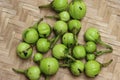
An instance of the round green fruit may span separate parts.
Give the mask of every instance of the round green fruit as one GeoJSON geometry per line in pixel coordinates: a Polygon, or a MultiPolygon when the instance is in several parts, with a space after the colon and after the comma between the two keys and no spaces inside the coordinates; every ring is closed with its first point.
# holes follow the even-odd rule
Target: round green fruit
{"type": "Polygon", "coordinates": [[[92,41],[88,41],[85,46],[86,52],[91,53],[95,52],[97,48],[96,44],[93,42],[92,41]]]}
{"type": "Polygon", "coordinates": [[[75,0],[71,2],[69,6],[69,12],[72,18],[75,19],[81,19],[85,16],[86,12],[86,6],[83,0],[75,0]]]}
{"type": "Polygon", "coordinates": [[[48,76],[56,74],[59,68],[59,64],[57,60],[54,58],[48,57],[43,59],[42,59],[40,63],[40,68],[41,72],[48,76]]]}
{"type": "Polygon", "coordinates": [[[94,77],[98,75],[100,73],[101,67],[100,63],[94,60],[89,60],[91,61],[86,62],[85,67],[85,72],[88,77],[94,77]]]}
{"type": "Polygon", "coordinates": [[[43,59],[43,55],[40,53],[35,53],[35,54],[33,58],[34,63],[35,62],[39,62],[43,59]]]}
{"type": "Polygon", "coordinates": [[[16,51],[19,57],[23,59],[29,59],[27,58],[31,57],[33,51],[30,45],[24,42],[20,43],[17,47],[16,51]]]}
{"type": "Polygon", "coordinates": [[[45,23],[46,22],[41,22],[40,24],[39,22],[38,28],[39,36],[42,37],[48,37],[49,36],[51,32],[51,28],[50,28],[49,24],[45,23]]]}
{"type": "Polygon", "coordinates": [[[37,45],[37,50],[42,53],[44,53],[48,52],[48,51],[50,47],[50,42],[45,38],[40,38],[37,42],[36,47],[37,45]]]}
{"type": "Polygon", "coordinates": [[[54,29],[56,35],[61,34],[61,35],[67,32],[68,30],[68,28],[67,23],[66,23],[63,21],[57,21],[54,25],[53,29],[54,29]]]}
{"type": "Polygon", "coordinates": [[[25,30],[24,29],[22,36],[24,41],[31,44],[37,43],[35,42],[38,40],[39,36],[37,31],[35,31],[37,30],[33,28],[29,28],[25,30]]]}
{"type": "Polygon", "coordinates": [[[72,33],[65,33],[62,38],[62,43],[68,47],[70,47],[74,46],[76,41],[75,38],[74,34],[72,33]]]}
{"type": "Polygon", "coordinates": [[[99,32],[96,28],[92,27],[91,27],[87,29],[85,33],[84,37],[86,41],[92,41],[96,43],[99,42],[100,36],[99,32]]]}
{"type": "Polygon", "coordinates": [[[85,50],[84,46],[80,45],[76,46],[73,48],[73,54],[74,58],[79,59],[85,58],[86,54],[86,50],[85,50]]]}
{"type": "Polygon", "coordinates": [[[78,60],[74,61],[76,62],[71,63],[70,67],[70,71],[71,71],[73,75],[78,76],[84,71],[84,63],[78,60]]]}

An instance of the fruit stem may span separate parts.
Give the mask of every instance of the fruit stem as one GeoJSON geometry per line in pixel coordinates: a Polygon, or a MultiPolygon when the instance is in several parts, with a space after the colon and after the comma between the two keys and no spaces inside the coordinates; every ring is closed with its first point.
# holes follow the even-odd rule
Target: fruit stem
{"type": "Polygon", "coordinates": [[[27,52],[29,49],[34,47],[35,45],[36,44],[32,45],[25,50],[24,49],[23,53],[27,53],[27,52]]]}
{"type": "Polygon", "coordinates": [[[51,50],[57,42],[61,36],[61,34],[57,35],[57,38],[56,36],[54,40],[51,44],[51,48],[50,46],[51,50]]]}
{"type": "Polygon", "coordinates": [[[112,64],[110,63],[114,60],[112,58],[111,60],[105,63],[100,63],[102,67],[106,67],[110,64],[112,64]]]}
{"type": "Polygon", "coordinates": [[[47,40],[51,43],[54,43],[52,42],[56,39],[54,38],[47,40]]]}
{"type": "Polygon", "coordinates": [[[66,54],[65,56],[73,61],[75,61],[77,60],[70,55],[66,54]]]}
{"type": "Polygon", "coordinates": [[[68,64],[59,64],[60,67],[70,67],[70,65],[68,64]]]}
{"type": "Polygon", "coordinates": [[[29,28],[33,28],[37,30],[38,26],[41,21],[43,21],[43,18],[40,18],[38,22],[36,23],[31,27],[29,28]],[[36,26],[36,24],[37,24],[37,25],[36,26]]]}
{"type": "Polygon", "coordinates": [[[39,8],[50,8],[51,6],[51,2],[50,4],[44,5],[39,6],[39,8]]]}
{"type": "Polygon", "coordinates": [[[97,51],[96,54],[96,56],[103,55],[101,54],[107,53],[111,53],[113,50],[113,48],[109,45],[100,40],[99,39],[98,43],[107,48],[106,49],[106,50],[101,51],[97,51]]]}
{"type": "Polygon", "coordinates": [[[113,50],[113,48],[109,45],[103,42],[104,41],[99,41],[100,44],[104,46],[108,49],[110,49],[109,53],[110,52],[114,51],[113,50]]]}
{"type": "Polygon", "coordinates": [[[59,16],[55,15],[57,16],[43,16],[46,18],[52,18],[59,19],[59,16]]]}
{"type": "Polygon", "coordinates": [[[25,70],[17,69],[12,68],[13,71],[18,73],[25,74],[25,70]]]}
{"type": "Polygon", "coordinates": [[[37,23],[37,27],[42,20],[43,22],[43,18],[41,18],[37,23]]]}
{"type": "Polygon", "coordinates": [[[78,45],[79,44],[78,41],[78,36],[77,38],[78,34],[77,30],[74,26],[73,31],[73,33],[75,37],[76,44],[74,45],[78,45]]]}
{"type": "Polygon", "coordinates": [[[50,76],[46,76],[45,79],[46,80],[50,80],[50,76]]]}

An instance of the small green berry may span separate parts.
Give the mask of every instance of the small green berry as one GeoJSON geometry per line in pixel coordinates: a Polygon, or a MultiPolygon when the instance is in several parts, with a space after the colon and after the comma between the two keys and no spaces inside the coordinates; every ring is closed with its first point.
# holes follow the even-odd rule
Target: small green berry
{"type": "Polygon", "coordinates": [[[85,50],[84,46],[80,45],[76,46],[73,48],[73,54],[74,58],[79,59],[85,58],[86,54],[86,50],[85,50]]]}
{"type": "Polygon", "coordinates": [[[69,31],[75,34],[78,34],[80,30],[82,25],[79,20],[77,20],[73,19],[68,22],[68,27],[69,31]]]}
{"type": "Polygon", "coordinates": [[[70,47],[74,46],[76,41],[75,38],[74,34],[72,33],[65,33],[62,38],[62,43],[68,47],[70,47]]]}
{"type": "Polygon", "coordinates": [[[96,57],[95,54],[87,54],[86,59],[87,57],[88,62],[90,60],[95,60],[96,57]]]}
{"type": "Polygon", "coordinates": [[[33,60],[35,62],[40,62],[42,60],[43,56],[41,53],[35,53],[33,60]]]}
{"type": "Polygon", "coordinates": [[[23,42],[18,45],[16,51],[17,49],[17,53],[20,58],[25,59],[29,59],[27,58],[31,57],[33,51],[30,45],[24,42],[23,42]]]}
{"type": "Polygon", "coordinates": [[[92,60],[88,61],[85,65],[85,72],[88,77],[94,77],[98,75],[100,73],[101,67],[100,63],[94,60],[92,60]]]}
{"type": "Polygon", "coordinates": [[[37,29],[31,28],[29,28],[25,30],[24,31],[22,35],[24,41],[28,43],[35,43],[38,39],[39,38],[38,33],[36,30],[37,29]]]}
{"type": "Polygon", "coordinates": [[[59,64],[57,60],[54,58],[49,57],[42,59],[40,63],[40,69],[43,74],[44,72],[44,74],[49,76],[52,75],[56,74],[59,68],[59,64]]]}
{"type": "Polygon", "coordinates": [[[47,39],[43,38],[40,38],[37,42],[36,47],[37,45],[37,50],[42,53],[44,53],[48,52],[48,51],[50,47],[50,43],[47,39]]]}
{"type": "Polygon", "coordinates": [[[53,29],[54,29],[56,35],[61,34],[61,35],[67,32],[68,30],[68,28],[67,23],[66,23],[63,21],[57,21],[54,25],[53,29]]]}
{"type": "Polygon", "coordinates": [[[51,32],[51,28],[50,28],[49,24],[45,23],[46,22],[41,22],[40,24],[39,22],[38,28],[39,36],[42,37],[48,37],[49,36],[51,32]]]}
{"type": "Polygon", "coordinates": [[[69,6],[69,12],[72,18],[77,19],[81,19],[85,16],[86,12],[86,6],[83,0],[75,0],[71,2],[69,6]]]}
{"type": "Polygon", "coordinates": [[[19,69],[14,69],[13,67],[13,71],[17,72],[18,73],[24,74],[29,80],[38,80],[40,78],[41,72],[41,71],[38,66],[33,66],[29,67],[29,68],[25,70],[19,69]]]}
{"type": "Polygon", "coordinates": [[[52,55],[57,59],[64,59],[65,57],[65,55],[68,49],[65,45],[61,44],[57,44],[53,47],[52,51],[52,55]]]}
{"type": "Polygon", "coordinates": [[[60,20],[65,21],[66,21],[70,20],[70,16],[68,12],[66,11],[62,11],[64,12],[59,13],[59,16],[60,20]]]}
{"type": "Polygon", "coordinates": [[[99,42],[100,36],[99,31],[95,28],[91,27],[87,29],[85,33],[84,37],[86,41],[92,41],[96,43],[99,42]]]}
{"type": "Polygon", "coordinates": [[[66,10],[68,6],[68,0],[53,0],[52,4],[52,8],[56,11],[59,12],[66,10]]]}
{"type": "Polygon", "coordinates": [[[86,52],[91,53],[95,52],[97,48],[96,44],[93,42],[92,41],[88,41],[85,46],[86,52]]]}
{"type": "Polygon", "coordinates": [[[41,72],[38,66],[31,66],[33,67],[29,67],[26,74],[29,79],[32,80],[38,80],[40,77],[41,72]]]}
{"type": "Polygon", "coordinates": [[[68,0],[53,0],[50,4],[44,5],[39,6],[39,8],[51,8],[57,12],[60,12],[66,10],[68,6],[68,0]]]}
{"type": "Polygon", "coordinates": [[[78,76],[84,71],[84,63],[78,60],[74,61],[76,62],[71,63],[70,67],[70,71],[71,71],[73,75],[78,76]]]}

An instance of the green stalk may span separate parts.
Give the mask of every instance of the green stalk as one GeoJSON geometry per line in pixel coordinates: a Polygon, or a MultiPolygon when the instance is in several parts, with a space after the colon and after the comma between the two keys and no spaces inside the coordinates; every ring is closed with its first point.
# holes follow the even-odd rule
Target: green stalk
{"type": "Polygon", "coordinates": [[[56,15],[57,16],[43,16],[46,18],[52,18],[59,19],[60,17],[56,15]]]}
{"type": "Polygon", "coordinates": [[[38,26],[41,21],[43,21],[43,18],[40,18],[38,22],[36,23],[31,27],[29,28],[33,28],[37,30],[38,26]]]}
{"type": "Polygon", "coordinates": [[[60,67],[70,67],[70,65],[68,64],[59,64],[60,67]]]}
{"type": "Polygon", "coordinates": [[[43,22],[43,18],[41,18],[37,23],[37,27],[42,20],[43,22]]]}
{"type": "Polygon", "coordinates": [[[108,49],[110,50],[108,51],[106,52],[112,52],[113,50],[113,48],[109,45],[103,42],[104,41],[99,41],[99,45],[100,44],[104,46],[108,49]]]}
{"type": "Polygon", "coordinates": [[[51,50],[57,42],[61,36],[61,34],[57,35],[57,36],[51,44],[51,48],[50,46],[51,50]]]}
{"type": "Polygon", "coordinates": [[[50,80],[50,76],[46,76],[45,79],[46,80],[50,80]]]}
{"type": "Polygon", "coordinates": [[[34,47],[35,45],[36,44],[32,45],[25,50],[21,52],[26,53],[27,53],[27,52],[29,49],[34,47]]]}
{"type": "Polygon", "coordinates": [[[74,45],[76,45],[80,44],[78,42],[78,33],[76,28],[74,26],[73,30],[73,33],[75,37],[76,44],[74,45]]]}
{"type": "Polygon", "coordinates": [[[111,60],[105,63],[100,63],[102,67],[106,67],[110,64],[112,64],[110,63],[114,60],[112,58],[111,60]]]}
{"type": "Polygon", "coordinates": [[[77,60],[70,55],[66,54],[65,56],[73,61],[75,61],[77,60]]]}
{"type": "Polygon", "coordinates": [[[99,51],[95,52],[96,56],[99,56],[106,53],[112,53],[113,49],[110,45],[107,44],[102,41],[101,40],[100,38],[98,41],[99,45],[100,44],[106,48],[106,50],[99,51]]]}
{"type": "Polygon", "coordinates": [[[52,4],[51,2],[50,4],[44,5],[39,6],[39,8],[49,8],[53,5],[52,4]]]}
{"type": "Polygon", "coordinates": [[[25,70],[17,69],[12,68],[13,71],[18,73],[25,74],[25,70]]]}
{"type": "Polygon", "coordinates": [[[54,38],[47,40],[51,43],[54,43],[52,42],[56,39],[54,38]]]}

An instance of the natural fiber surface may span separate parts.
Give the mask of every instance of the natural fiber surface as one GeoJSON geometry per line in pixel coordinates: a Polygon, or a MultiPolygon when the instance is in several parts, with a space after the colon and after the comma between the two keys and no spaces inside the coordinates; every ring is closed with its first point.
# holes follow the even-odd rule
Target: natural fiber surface
{"type": "MultiPolygon", "coordinates": [[[[36,65],[33,62],[32,58],[31,58],[28,60],[21,60],[16,54],[16,46],[20,43],[22,39],[21,35],[23,30],[31,26],[36,22],[40,19],[38,18],[44,17],[44,15],[50,15],[55,14],[52,10],[48,9],[40,9],[39,11],[38,6],[40,5],[49,3],[53,0],[0,0],[0,80],[26,80],[26,78],[22,75],[14,73],[12,70],[13,66],[15,68],[22,68],[24,69],[32,65],[36,65]]],[[[64,69],[60,69],[58,73],[50,79],[53,80],[120,80],[120,33],[120,0],[84,0],[87,6],[87,13],[84,19],[81,21],[82,25],[82,29],[80,33],[79,34],[79,43],[83,43],[83,35],[86,29],[89,27],[93,26],[99,29],[101,36],[102,40],[107,43],[108,43],[112,46],[114,50],[113,53],[100,56],[100,57],[96,59],[101,62],[105,62],[111,59],[113,59],[113,62],[108,67],[104,68],[102,68],[101,73],[95,78],[88,78],[82,74],[78,77],[72,76],[68,70],[64,69]]],[[[44,20],[44,21],[49,23],[52,26],[54,24],[55,20],[45,19],[44,20]]],[[[44,78],[42,76],[40,80],[44,80],[44,78]]],[[[49,51],[49,53],[47,55],[51,53],[49,51]]]]}

